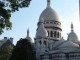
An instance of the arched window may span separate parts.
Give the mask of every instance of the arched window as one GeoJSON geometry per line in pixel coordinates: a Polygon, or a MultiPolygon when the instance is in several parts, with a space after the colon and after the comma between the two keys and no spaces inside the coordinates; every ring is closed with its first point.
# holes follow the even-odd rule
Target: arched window
{"type": "Polygon", "coordinates": [[[48,33],[48,37],[49,35],[49,31],[47,31],[48,33]]]}
{"type": "Polygon", "coordinates": [[[46,22],[43,23],[46,24],[46,22]]]}
{"type": "Polygon", "coordinates": [[[50,24],[53,24],[53,22],[50,22],[50,24]]]}
{"type": "Polygon", "coordinates": [[[58,31],[57,36],[59,39],[59,33],[58,31]]]}
{"type": "Polygon", "coordinates": [[[41,46],[41,39],[39,42],[41,46]]]}
{"type": "Polygon", "coordinates": [[[54,31],[54,37],[56,37],[56,31],[54,31]]]}
{"type": "Polygon", "coordinates": [[[35,43],[36,45],[36,40],[35,43]]]}
{"type": "Polygon", "coordinates": [[[48,20],[46,23],[47,24],[49,24],[48,20]]]}
{"type": "Polygon", "coordinates": [[[46,41],[44,41],[45,46],[46,45],[46,41]]]}
{"type": "Polygon", "coordinates": [[[61,33],[58,34],[60,34],[59,37],[61,37],[61,33]]]}
{"type": "Polygon", "coordinates": [[[53,37],[53,31],[51,31],[50,34],[51,37],[53,37]]]}
{"type": "Polygon", "coordinates": [[[56,22],[53,23],[56,24],[56,22]]]}

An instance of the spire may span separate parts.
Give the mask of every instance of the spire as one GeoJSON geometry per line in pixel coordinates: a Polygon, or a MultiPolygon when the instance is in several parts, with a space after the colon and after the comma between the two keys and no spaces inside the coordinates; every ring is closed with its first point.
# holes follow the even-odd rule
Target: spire
{"type": "Polygon", "coordinates": [[[27,30],[27,37],[29,37],[29,27],[27,30]]]}
{"type": "Polygon", "coordinates": [[[50,7],[50,0],[47,0],[47,7],[50,7]]]}
{"type": "Polygon", "coordinates": [[[44,26],[44,19],[42,17],[39,24],[40,27],[40,25],[44,26]]]}
{"type": "Polygon", "coordinates": [[[71,31],[74,31],[74,27],[72,21],[71,24],[71,31]]]}

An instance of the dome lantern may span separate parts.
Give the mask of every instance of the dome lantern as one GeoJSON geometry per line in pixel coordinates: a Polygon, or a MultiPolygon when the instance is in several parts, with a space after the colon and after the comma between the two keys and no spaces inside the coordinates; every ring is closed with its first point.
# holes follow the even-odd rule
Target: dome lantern
{"type": "Polygon", "coordinates": [[[29,27],[27,30],[27,37],[29,37],[29,27]]]}
{"type": "Polygon", "coordinates": [[[74,27],[72,21],[71,24],[71,31],[74,31],[74,27]]]}
{"type": "Polygon", "coordinates": [[[50,0],[47,0],[47,7],[50,7],[50,0]]]}

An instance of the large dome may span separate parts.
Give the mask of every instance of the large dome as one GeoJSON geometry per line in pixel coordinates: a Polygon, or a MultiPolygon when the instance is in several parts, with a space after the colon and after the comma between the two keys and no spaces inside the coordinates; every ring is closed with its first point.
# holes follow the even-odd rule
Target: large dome
{"type": "Polygon", "coordinates": [[[60,23],[58,15],[55,11],[55,9],[54,11],[51,7],[47,7],[41,14],[39,18],[39,22],[40,21],[42,17],[44,20],[48,20],[59,21],[60,23]]]}
{"type": "Polygon", "coordinates": [[[52,9],[50,5],[51,1],[50,3],[50,0],[47,0],[47,6],[45,10],[44,9],[39,18],[39,22],[43,17],[44,21],[48,20],[52,20],[55,21],[60,22],[59,19],[58,15],[55,11],[55,10],[52,9]]]}

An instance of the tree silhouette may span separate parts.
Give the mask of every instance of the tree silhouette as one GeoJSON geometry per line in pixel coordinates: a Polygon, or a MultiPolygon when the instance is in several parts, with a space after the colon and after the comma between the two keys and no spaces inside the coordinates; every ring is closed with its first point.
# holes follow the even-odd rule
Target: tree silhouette
{"type": "Polygon", "coordinates": [[[18,41],[12,52],[12,54],[10,58],[10,60],[36,60],[35,54],[34,54],[32,46],[30,42],[26,39],[22,39],[18,41]]]}

